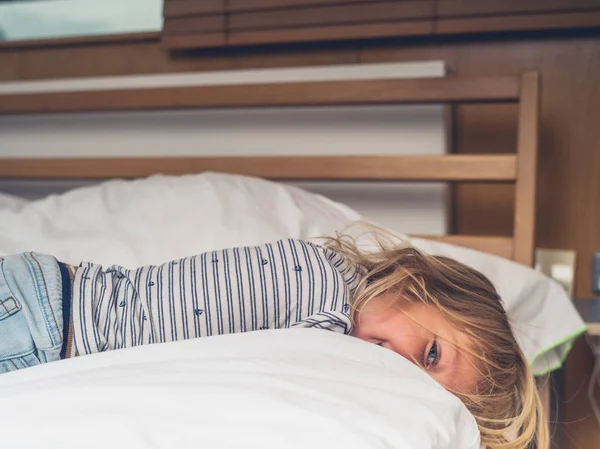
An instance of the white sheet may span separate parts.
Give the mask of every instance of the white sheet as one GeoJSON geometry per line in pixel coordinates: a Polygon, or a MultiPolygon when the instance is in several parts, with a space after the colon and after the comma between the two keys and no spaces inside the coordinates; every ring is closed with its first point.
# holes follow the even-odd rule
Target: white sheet
{"type": "MultiPolygon", "coordinates": [[[[255,178],[207,173],[200,175],[178,177],[156,176],[148,179],[132,181],[110,181],[97,186],[82,188],[17,207],[0,209],[0,255],[32,250],[51,254],[63,261],[77,264],[83,260],[107,265],[118,264],[133,268],[148,264],[155,264],[207,251],[236,246],[255,245],[283,238],[307,239],[332,233],[361,218],[358,213],[343,205],[296,188],[255,178]]],[[[585,330],[585,326],[566,294],[558,284],[534,270],[494,256],[442,243],[412,238],[414,245],[430,253],[453,257],[479,270],[488,276],[499,290],[523,351],[538,375],[559,367],[576,337],[585,330]]],[[[403,223],[397,223],[396,232],[403,229],[403,223]]]]}
{"type": "Polygon", "coordinates": [[[134,348],[82,357],[0,375],[0,421],[2,428],[0,447],[14,449],[88,449],[103,448],[152,449],[192,448],[229,449],[359,448],[364,449],[479,449],[479,435],[473,418],[459,400],[446,391],[418,368],[393,352],[348,336],[313,329],[295,329],[230,335],[134,348]]]}
{"type": "Polygon", "coordinates": [[[0,193],[0,211],[7,210],[12,212],[16,212],[20,210],[24,206],[29,202],[27,200],[14,195],[0,193]]]}

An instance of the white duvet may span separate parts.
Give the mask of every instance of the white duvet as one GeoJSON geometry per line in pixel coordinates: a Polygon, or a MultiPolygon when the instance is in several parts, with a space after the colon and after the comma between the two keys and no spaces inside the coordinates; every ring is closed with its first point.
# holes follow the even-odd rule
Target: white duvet
{"type": "Polygon", "coordinates": [[[188,448],[231,449],[383,448],[406,449],[479,449],[479,435],[473,418],[459,400],[446,391],[421,370],[393,352],[351,337],[320,330],[296,329],[254,332],[140,347],[71,359],[0,375],[0,447],[8,449],[184,449],[188,448]]]}
{"type": "MultiPolygon", "coordinates": [[[[149,264],[157,264],[203,252],[235,246],[257,245],[285,238],[308,239],[333,233],[361,217],[358,213],[343,205],[300,189],[251,177],[206,173],[179,177],[155,176],[147,179],[131,181],[114,180],[91,187],[81,188],[33,202],[0,194],[0,255],[33,250],[50,254],[65,262],[77,264],[83,260],[106,265],[118,264],[131,268],[149,264]]],[[[474,267],[488,276],[496,286],[502,298],[517,338],[528,360],[538,375],[560,366],[576,337],[585,331],[585,326],[562,287],[538,272],[494,256],[434,241],[411,239],[412,244],[428,253],[449,256],[474,267]]],[[[394,231],[401,232],[404,224],[398,223],[394,231]]]]}

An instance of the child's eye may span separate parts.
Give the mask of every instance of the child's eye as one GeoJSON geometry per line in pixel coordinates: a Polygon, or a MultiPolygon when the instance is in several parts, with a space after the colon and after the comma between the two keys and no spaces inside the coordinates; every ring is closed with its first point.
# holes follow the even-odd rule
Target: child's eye
{"type": "Polygon", "coordinates": [[[425,368],[428,369],[438,364],[440,357],[439,351],[439,347],[436,338],[431,347],[425,356],[424,365],[425,368]]]}

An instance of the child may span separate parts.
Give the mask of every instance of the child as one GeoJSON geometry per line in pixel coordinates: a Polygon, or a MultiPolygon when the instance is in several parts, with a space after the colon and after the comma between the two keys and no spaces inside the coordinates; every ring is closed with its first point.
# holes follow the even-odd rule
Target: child
{"type": "Polygon", "coordinates": [[[539,449],[548,448],[548,432],[535,382],[511,329],[499,297],[491,283],[482,274],[452,259],[426,255],[410,247],[389,247],[381,243],[378,251],[362,252],[352,238],[340,234],[320,245],[298,240],[287,240],[259,246],[215,251],[163,264],[130,270],[115,265],[105,270],[100,266],[84,262],[78,267],[68,266],[47,255],[28,253],[0,258],[0,373],[60,359],[133,346],[229,333],[289,327],[313,327],[351,335],[395,351],[421,367],[448,390],[460,397],[477,419],[484,444],[490,448],[525,449],[535,440],[539,449]]]}

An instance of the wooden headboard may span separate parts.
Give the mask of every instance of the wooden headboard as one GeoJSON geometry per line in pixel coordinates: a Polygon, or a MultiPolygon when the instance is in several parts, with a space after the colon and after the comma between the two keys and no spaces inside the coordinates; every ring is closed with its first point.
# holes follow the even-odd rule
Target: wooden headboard
{"type": "MultiPolygon", "coordinates": [[[[179,175],[209,171],[248,175],[278,180],[427,181],[456,182],[491,182],[516,183],[513,237],[459,235],[423,236],[501,256],[528,266],[533,265],[535,218],[535,202],[539,109],[539,75],[530,71],[520,76],[498,77],[463,77],[381,80],[274,83],[237,85],[137,88],[132,89],[0,94],[0,114],[12,114],[218,108],[325,106],[405,104],[518,103],[518,136],[515,154],[415,156],[368,155],[362,156],[200,157],[13,158],[0,158],[0,179],[85,179],[138,178],[156,174],[179,175]]],[[[539,383],[548,420],[551,414],[549,384],[545,375],[539,383]]]]}
{"type": "Polygon", "coordinates": [[[203,86],[136,88],[132,89],[0,94],[0,114],[14,114],[207,108],[277,107],[404,104],[519,103],[518,138],[515,154],[490,155],[392,156],[367,155],[361,156],[213,157],[39,158],[0,158],[0,179],[95,179],[143,177],[158,173],[176,175],[212,171],[249,175],[279,180],[425,181],[460,182],[515,182],[515,219],[512,237],[451,235],[445,236],[425,236],[495,254],[531,266],[533,261],[536,171],[539,103],[539,82],[537,73],[527,73],[520,76],[508,77],[462,77],[385,80],[306,82],[203,86]]]}

